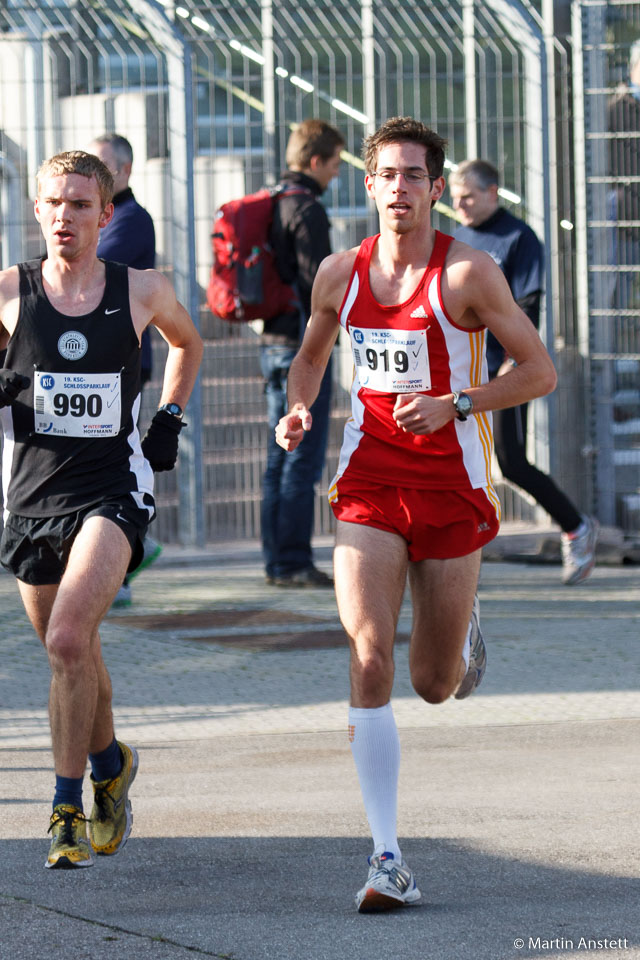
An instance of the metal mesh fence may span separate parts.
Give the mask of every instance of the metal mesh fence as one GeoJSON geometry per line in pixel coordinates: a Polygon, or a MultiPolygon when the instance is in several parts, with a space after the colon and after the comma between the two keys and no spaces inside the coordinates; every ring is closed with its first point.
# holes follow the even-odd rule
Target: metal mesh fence
{"type": "MultiPolygon", "coordinates": [[[[158,267],[176,281],[190,282],[189,294],[206,344],[197,408],[189,413],[203,443],[173,474],[158,476],[158,536],[167,542],[257,537],[266,429],[257,327],[228,325],[210,315],[203,301],[211,263],[210,232],[214,211],[223,202],[278,180],[292,123],[317,115],[340,127],[346,138],[346,158],[340,174],[324,196],[331,217],[333,249],[351,247],[376,229],[375,216],[366,202],[359,154],[363,135],[393,114],[413,114],[434,127],[449,140],[448,162],[451,166],[471,155],[481,155],[497,164],[515,212],[529,219],[548,244],[554,268],[548,274],[549,321],[544,333],[563,373],[561,390],[536,416],[535,452],[543,467],[551,464],[559,480],[580,499],[585,497],[584,435],[576,419],[582,377],[573,304],[572,234],[557,227],[560,220],[572,221],[570,75],[564,41],[553,40],[549,47],[557,90],[551,118],[537,114],[549,62],[542,64],[541,25],[533,6],[515,29],[501,0],[488,3],[400,0],[392,6],[373,0],[351,3],[322,0],[226,0],[159,4],[152,0],[101,0],[42,3],[35,0],[4,0],[0,5],[0,162],[2,193],[1,257],[3,266],[40,254],[41,243],[32,211],[36,166],[55,151],[86,146],[93,137],[108,130],[124,134],[135,149],[131,184],[137,199],[151,212],[157,229],[158,267]],[[187,177],[193,190],[192,222],[184,224],[184,176],[177,171],[176,136],[181,121],[192,146],[187,177]],[[201,515],[187,523],[183,487],[202,471],[201,515]],[[176,91],[176,42],[183,50],[188,81],[181,104],[176,91]],[[542,176],[540,155],[552,129],[558,146],[542,176]],[[554,202],[543,207],[540,191],[545,177],[554,182],[554,202]],[[190,230],[195,250],[192,264],[184,258],[190,230]]],[[[329,532],[333,521],[324,495],[336,465],[352,372],[346,343],[339,348],[327,463],[317,494],[316,531],[329,532]]],[[[155,375],[143,398],[142,425],[150,418],[159,394],[165,347],[159,337],[154,340],[155,375]]],[[[529,499],[504,486],[504,517],[531,519],[535,514],[529,499]]],[[[446,194],[435,215],[435,226],[450,233],[454,225],[446,194]]]]}
{"type": "Polygon", "coordinates": [[[575,19],[575,38],[582,51],[583,80],[579,94],[579,111],[583,111],[584,123],[578,133],[584,145],[584,220],[586,241],[581,258],[586,280],[583,301],[583,338],[589,358],[591,428],[594,488],[600,519],[628,530],[639,529],[640,510],[640,160],[640,45],[634,46],[640,38],[640,2],[579,4],[575,19]]]}

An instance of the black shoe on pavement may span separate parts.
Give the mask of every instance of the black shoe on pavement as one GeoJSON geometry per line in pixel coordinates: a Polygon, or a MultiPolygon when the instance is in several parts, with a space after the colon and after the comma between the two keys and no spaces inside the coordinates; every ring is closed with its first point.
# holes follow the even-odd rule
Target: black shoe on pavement
{"type": "Polygon", "coordinates": [[[307,588],[319,587],[322,588],[333,588],[333,579],[327,574],[313,566],[285,575],[281,575],[274,578],[275,585],[282,587],[307,588]]]}

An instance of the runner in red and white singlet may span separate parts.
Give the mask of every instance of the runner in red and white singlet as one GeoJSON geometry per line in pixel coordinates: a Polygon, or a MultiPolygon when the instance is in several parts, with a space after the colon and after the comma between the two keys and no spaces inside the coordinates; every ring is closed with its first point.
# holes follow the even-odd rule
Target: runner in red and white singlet
{"type": "Polygon", "coordinates": [[[398,397],[419,392],[434,396],[460,391],[487,382],[484,325],[471,330],[459,327],[447,314],[441,296],[441,274],[452,238],[436,231],[432,255],[416,288],[402,304],[381,305],[373,295],[369,282],[370,261],[379,237],[368,238],[360,245],[339,315],[340,323],[350,338],[354,363],[352,391],[352,417],[347,421],[337,473],[329,491],[329,499],[338,520],[365,523],[381,529],[397,530],[407,538],[410,560],[465,555],[489,542],[497,533],[500,514],[500,502],[491,483],[492,436],[490,411],[462,421],[456,418],[426,437],[402,430],[393,417],[398,397]],[[446,496],[447,491],[459,491],[468,522],[456,523],[461,504],[461,498],[446,496]],[[373,499],[374,508],[362,510],[365,489],[373,499]],[[427,490],[442,491],[444,495],[430,500],[422,493],[427,490]],[[435,507],[436,522],[431,524],[428,514],[435,507]],[[416,527],[413,520],[420,518],[424,525],[416,527]],[[411,526],[402,520],[409,515],[411,526]]]}
{"type": "Polygon", "coordinates": [[[421,123],[407,117],[390,119],[364,142],[365,186],[379,213],[380,233],[354,249],[328,257],[319,269],[312,294],[312,316],[288,378],[289,413],[277,424],[276,439],[287,450],[296,448],[311,425],[310,409],[341,325],[350,338],[355,370],[352,392],[352,415],[347,422],[337,474],[329,494],[338,521],[334,558],[336,598],[351,650],[349,736],[373,841],[367,880],[355,897],[360,913],[416,904],[421,895],[397,843],[397,804],[399,741],[390,700],[394,675],[393,652],[397,623],[408,576],[413,606],[409,659],[412,685],[427,703],[440,703],[452,695],[461,700],[474,691],[484,675],[486,654],[476,594],[482,545],[496,535],[499,505],[491,483],[491,411],[513,406],[554,390],[556,378],[552,363],[534,328],[514,301],[502,273],[490,257],[436,231],[431,223],[431,208],[444,192],[444,140],[421,123]],[[506,375],[488,382],[484,350],[488,328],[516,363],[506,375]]]}
{"type": "Polygon", "coordinates": [[[369,263],[378,237],[368,238],[361,244],[340,313],[340,323],[351,339],[355,374],[352,389],[352,418],[348,421],[337,474],[389,484],[430,489],[467,489],[490,485],[491,447],[491,413],[487,412],[462,422],[455,418],[434,434],[422,437],[400,430],[392,415],[398,394],[424,392],[435,397],[487,382],[484,327],[467,331],[449,318],[441,300],[441,273],[452,238],[436,231],[432,255],[421,280],[411,297],[399,305],[382,305],[374,298],[369,283],[369,263]]]}

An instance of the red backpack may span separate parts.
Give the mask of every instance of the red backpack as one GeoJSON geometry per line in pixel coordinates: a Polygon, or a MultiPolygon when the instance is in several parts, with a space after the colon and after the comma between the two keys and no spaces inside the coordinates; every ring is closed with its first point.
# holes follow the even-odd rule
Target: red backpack
{"type": "Polygon", "coordinates": [[[312,192],[303,188],[289,188],[279,185],[273,188],[264,188],[253,194],[223,204],[216,213],[212,233],[213,265],[207,290],[207,302],[213,314],[229,322],[246,322],[256,319],[268,319],[282,313],[299,311],[299,305],[296,293],[293,287],[284,283],[277,271],[274,254],[269,241],[269,236],[275,204],[280,197],[312,192]]]}

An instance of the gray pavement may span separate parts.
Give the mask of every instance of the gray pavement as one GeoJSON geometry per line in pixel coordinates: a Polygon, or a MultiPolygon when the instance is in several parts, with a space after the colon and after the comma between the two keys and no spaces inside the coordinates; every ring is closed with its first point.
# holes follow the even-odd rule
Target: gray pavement
{"type": "MultiPolygon", "coordinates": [[[[412,694],[407,674],[408,605],[402,608],[394,700],[403,753],[399,823],[404,853],[423,893],[422,905],[389,915],[358,916],[351,898],[366,876],[368,832],[345,732],[348,658],[331,590],[283,590],[264,585],[256,543],[225,545],[206,551],[166,550],[155,566],[134,581],[134,606],[109,616],[100,634],[112,678],[117,734],[140,749],[140,771],[131,792],[135,821],[131,840],[117,857],[100,859],[90,871],[50,872],[43,869],[53,776],[46,709],[48,671],[45,657],[26,620],[12,578],[0,572],[0,600],[3,618],[0,670],[0,851],[0,960],[148,960],[179,960],[199,956],[244,960],[427,960],[505,960],[535,956],[640,958],[638,744],[640,729],[640,568],[600,564],[586,585],[563,588],[551,548],[501,534],[483,568],[480,590],[483,629],[490,645],[488,673],[476,696],[429,707],[412,694]],[[506,563],[503,558],[531,554],[531,563],[506,563]]],[[[330,570],[330,544],[324,540],[318,549],[319,565],[330,570]]]]}

